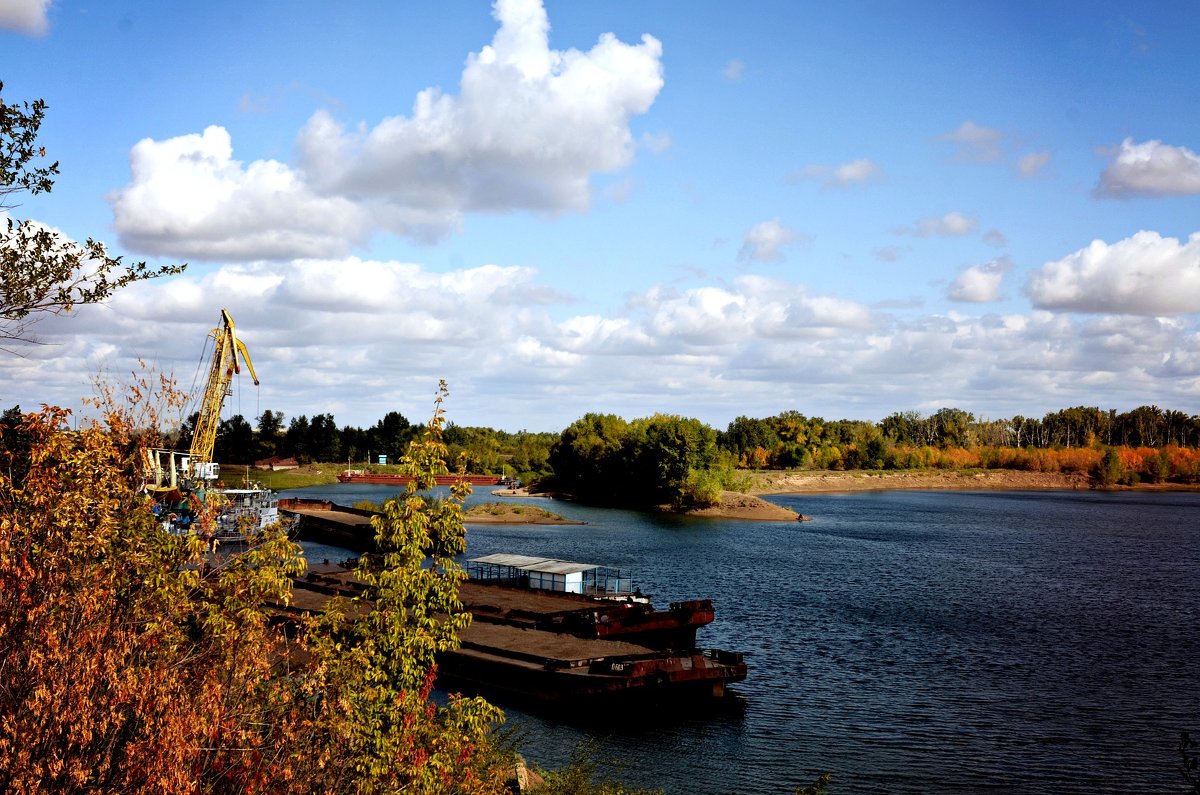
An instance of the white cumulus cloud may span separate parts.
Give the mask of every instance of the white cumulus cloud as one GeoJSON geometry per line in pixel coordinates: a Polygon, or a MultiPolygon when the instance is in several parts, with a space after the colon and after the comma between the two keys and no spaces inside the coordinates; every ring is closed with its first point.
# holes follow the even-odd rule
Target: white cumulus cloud
{"type": "Polygon", "coordinates": [[[585,209],[589,203],[591,174],[616,170],[630,163],[636,148],[628,120],[649,110],[663,84],[660,42],[647,34],[639,45],[628,45],[605,33],[589,52],[551,50],[548,45],[549,24],[542,4],[533,0],[500,0],[494,9],[501,26],[491,45],[470,56],[462,75],[460,96],[451,96],[432,88],[418,94],[410,116],[392,116],[368,131],[347,130],[325,113],[317,113],[300,133],[301,164],[311,180],[326,192],[375,197],[385,209],[427,207],[451,212],[526,209],[554,212],[585,209]]]}
{"type": "MultiPolygon", "coordinates": [[[[500,24],[491,44],[468,57],[457,96],[430,87],[417,95],[410,114],[387,117],[374,127],[346,127],[325,110],[315,113],[297,135],[298,162],[234,161],[230,135],[220,127],[163,141],[143,140],[131,152],[132,184],[110,195],[117,230],[126,246],[139,252],[193,258],[248,259],[339,255],[363,243],[377,229],[430,242],[461,226],[464,213],[522,210],[550,213],[586,210],[592,195],[592,175],[617,171],[631,162],[638,147],[629,127],[631,117],[648,112],[663,84],[660,42],[647,34],[634,46],[605,33],[589,51],[550,49],[547,13],[539,0],[496,0],[493,13],[500,24]]],[[[662,135],[642,142],[653,151],[670,140],[662,135]]]]}
{"type": "Polygon", "coordinates": [[[784,260],[783,247],[801,239],[800,235],[795,231],[785,227],[776,218],[756,224],[745,233],[739,254],[739,258],[746,260],[777,262],[784,260]]]}
{"type": "Polygon", "coordinates": [[[1059,260],[1047,263],[1030,277],[1025,290],[1037,308],[1090,313],[1111,313],[1156,316],[1166,316],[1200,312],[1200,233],[1193,233],[1184,244],[1175,238],[1161,236],[1155,231],[1141,231],[1132,236],[1112,244],[1099,240],[1059,260]]]}
{"type": "Polygon", "coordinates": [[[23,34],[37,37],[44,36],[49,31],[48,12],[52,0],[1,0],[0,5],[0,30],[9,30],[23,34]]]}
{"type": "Polygon", "coordinates": [[[370,229],[367,211],[346,197],[318,195],[304,183],[303,175],[274,160],[259,160],[246,165],[233,158],[232,141],[226,129],[212,125],[201,134],[185,135],[159,142],[143,138],[130,153],[132,184],[108,197],[114,213],[114,222],[124,245],[141,253],[204,259],[247,259],[337,255],[351,245],[365,243],[370,229]]]}
{"type": "Polygon", "coordinates": [[[1037,176],[1045,167],[1050,161],[1052,155],[1048,152],[1035,152],[1026,154],[1020,157],[1017,162],[1017,172],[1023,178],[1028,179],[1037,176]]]}
{"type": "Polygon", "coordinates": [[[1012,262],[1002,257],[984,264],[971,266],[961,271],[950,286],[948,295],[951,300],[975,303],[991,302],[998,298],[1004,275],[1012,269],[1012,262]]]}
{"type": "Polygon", "coordinates": [[[71,317],[48,317],[38,330],[46,344],[0,360],[7,401],[33,407],[44,401],[68,405],[87,392],[98,363],[116,375],[136,370],[139,356],[189,384],[217,311],[211,297],[219,294],[234,317],[263,385],[256,392],[242,376],[226,406],[227,415],[279,410],[289,417],[332,412],[340,425],[368,426],[393,409],[416,421],[427,415],[438,378],[450,379],[450,417],[460,424],[558,431],[588,410],[612,411],[632,418],[662,411],[697,416],[721,428],[738,414],[764,417],[790,407],[826,417],[879,418],[905,405],[929,411],[948,404],[998,417],[1083,404],[1137,406],[1151,393],[1161,405],[1190,406],[1200,391],[1197,316],[1080,315],[1036,309],[1024,314],[961,311],[925,315],[914,305],[895,315],[785,279],[746,275],[719,284],[700,277],[687,284],[646,288],[620,306],[577,313],[531,268],[489,264],[442,272],[414,263],[349,258],[237,264],[131,285],[103,306],[83,306],[71,317]]]}
{"type": "Polygon", "coordinates": [[[1200,156],[1186,147],[1169,145],[1155,139],[1138,144],[1130,138],[1125,138],[1109,164],[1101,174],[1095,193],[1102,197],[1116,197],[1190,195],[1200,194],[1200,156]]]}

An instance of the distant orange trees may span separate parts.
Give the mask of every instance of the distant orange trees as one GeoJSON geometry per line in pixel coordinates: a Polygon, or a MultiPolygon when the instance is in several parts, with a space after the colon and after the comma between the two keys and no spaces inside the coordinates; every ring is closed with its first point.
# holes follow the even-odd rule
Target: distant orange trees
{"type": "Polygon", "coordinates": [[[1148,405],[1125,413],[1080,407],[1047,414],[1043,419],[978,420],[969,412],[947,408],[926,417],[916,412],[893,413],[878,424],[851,420],[830,421],[789,411],[764,419],[738,417],[718,437],[718,444],[733,466],[757,469],[1010,469],[1037,472],[1085,473],[1097,478],[1103,466],[1105,483],[1200,483],[1200,418],[1148,405]],[[1107,450],[1116,457],[1105,463],[1107,450]]]}

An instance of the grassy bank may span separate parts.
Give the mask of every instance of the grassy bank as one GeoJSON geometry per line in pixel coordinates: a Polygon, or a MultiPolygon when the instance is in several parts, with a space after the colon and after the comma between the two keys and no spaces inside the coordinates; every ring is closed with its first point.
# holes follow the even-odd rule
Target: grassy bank
{"type": "Polygon", "coordinates": [[[227,488],[243,488],[249,480],[276,491],[311,486],[335,483],[337,475],[345,470],[345,465],[340,463],[307,464],[299,469],[274,471],[256,469],[239,465],[225,465],[221,467],[220,482],[227,488]]]}

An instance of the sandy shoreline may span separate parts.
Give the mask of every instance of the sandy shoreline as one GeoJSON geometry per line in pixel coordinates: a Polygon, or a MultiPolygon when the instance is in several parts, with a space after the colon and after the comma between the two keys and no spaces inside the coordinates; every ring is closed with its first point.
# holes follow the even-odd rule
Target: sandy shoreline
{"type": "MultiPolygon", "coordinates": [[[[537,506],[526,505],[519,503],[490,503],[476,506],[464,512],[463,519],[465,524],[523,524],[546,525],[581,525],[587,523],[582,521],[567,519],[537,506]]],[[[512,491],[504,491],[504,496],[532,496],[527,494],[512,495],[512,491]]],[[[498,490],[494,494],[499,495],[503,493],[498,490]]]]}
{"type": "Polygon", "coordinates": [[[902,470],[898,471],[762,471],[750,473],[752,479],[751,494],[783,494],[888,490],[1060,490],[1089,489],[1092,481],[1087,475],[1076,473],[1047,473],[1006,470],[961,471],[953,470],[902,470]]]}
{"type": "MultiPolygon", "coordinates": [[[[782,471],[768,470],[744,473],[752,480],[748,493],[723,492],[721,503],[713,507],[683,512],[686,516],[764,521],[795,521],[809,518],[761,498],[765,495],[894,490],[1020,490],[1027,491],[1050,490],[1086,490],[1092,488],[1090,476],[1078,473],[1046,473],[1011,470],[980,470],[822,471],[818,470],[782,471]]],[[[508,496],[548,496],[524,491],[497,490],[492,494],[508,496]]],[[[1141,490],[1167,490],[1187,487],[1142,485],[1134,488],[1141,490]]],[[[493,522],[520,521],[516,518],[484,520],[493,522]]]]}

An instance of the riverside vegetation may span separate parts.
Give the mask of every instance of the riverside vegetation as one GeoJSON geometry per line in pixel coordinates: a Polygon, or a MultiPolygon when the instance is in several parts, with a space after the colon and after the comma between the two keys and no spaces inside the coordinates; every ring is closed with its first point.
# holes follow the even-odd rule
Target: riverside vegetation
{"type": "Polygon", "coordinates": [[[386,504],[373,524],[380,553],[362,560],[357,574],[368,586],[362,598],[334,601],[328,609],[290,634],[274,625],[266,602],[288,602],[291,576],[304,568],[300,550],[277,526],[254,534],[248,547],[213,560],[198,537],[162,533],[139,486],[140,448],[151,435],[129,406],[103,406],[103,419],[71,433],[66,412],[51,409],[26,416],[2,437],[3,472],[0,481],[0,670],[0,790],[15,793],[113,791],[132,792],[500,792],[506,757],[490,740],[490,729],[503,715],[484,700],[452,696],[444,706],[430,701],[436,654],[457,644],[457,632],[469,619],[456,598],[463,572],[452,559],[465,548],[461,512],[462,488],[434,504],[414,492],[445,469],[440,402],[424,436],[409,448],[415,490],[386,504]]]}
{"type": "MultiPolygon", "coordinates": [[[[723,491],[745,491],[752,487],[751,472],[797,470],[904,472],[992,470],[1080,475],[1096,486],[1200,486],[1200,416],[1146,405],[1128,412],[1080,406],[1049,413],[1042,418],[980,419],[965,411],[948,407],[927,416],[913,411],[895,413],[876,423],[854,420],[827,420],[790,410],[767,418],[737,417],[721,432],[696,419],[664,414],[629,421],[612,414],[588,413],[559,433],[517,433],[447,424],[443,438],[452,456],[472,472],[510,475],[545,490],[552,490],[594,503],[638,507],[661,505],[687,509],[712,505],[723,491]]],[[[225,462],[249,463],[270,456],[294,457],[305,466],[297,473],[272,473],[270,486],[284,488],[330,482],[345,465],[329,462],[383,453],[394,459],[403,454],[417,430],[399,412],[391,412],[369,429],[337,428],[332,415],[294,418],[285,429],[283,413],[267,410],[254,428],[240,415],[223,420],[215,457],[225,462]]],[[[175,432],[175,444],[187,446],[191,424],[186,422],[175,432]]],[[[394,466],[374,466],[376,471],[397,471],[394,466]]]]}

